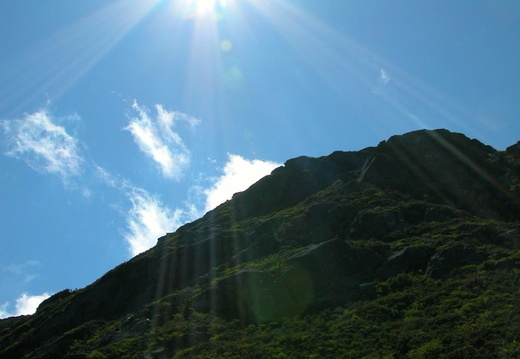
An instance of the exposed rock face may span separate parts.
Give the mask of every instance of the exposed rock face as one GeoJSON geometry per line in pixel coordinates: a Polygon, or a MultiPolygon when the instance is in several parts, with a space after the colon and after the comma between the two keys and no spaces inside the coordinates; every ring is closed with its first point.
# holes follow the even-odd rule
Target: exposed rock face
{"type": "Polygon", "coordinates": [[[509,217],[512,210],[518,210],[518,201],[512,200],[510,188],[519,180],[514,178],[504,178],[509,173],[517,173],[516,166],[492,148],[483,144],[476,140],[468,140],[463,134],[455,134],[445,130],[436,131],[420,131],[402,136],[395,136],[377,146],[373,164],[364,176],[366,180],[382,188],[390,188],[409,193],[415,196],[428,195],[460,208],[480,214],[501,218],[509,217]]]}
{"type": "MultiPolygon", "coordinates": [[[[373,283],[407,273],[421,273],[432,278],[444,280],[464,266],[483,265],[493,269],[510,270],[518,267],[518,260],[507,252],[520,249],[518,222],[520,218],[520,167],[518,143],[501,152],[467,137],[444,130],[415,132],[393,137],[377,146],[354,152],[335,152],[328,156],[317,158],[301,157],[290,160],[271,174],[201,218],[160,239],[157,246],[114,269],[89,286],[79,291],[63,291],[46,300],[34,316],[0,321],[0,358],[85,358],[73,350],[73,342],[91,336],[99,324],[126,318],[117,335],[95,339],[103,346],[159,327],[176,315],[186,318],[195,313],[212,313],[227,320],[238,319],[243,323],[280,321],[374,297],[373,283]]],[[[186,339],[175,348],[160,348],[152,355],[170,357],[174,351],[192,341],[206,340],[196,335],[186,339]]]]}

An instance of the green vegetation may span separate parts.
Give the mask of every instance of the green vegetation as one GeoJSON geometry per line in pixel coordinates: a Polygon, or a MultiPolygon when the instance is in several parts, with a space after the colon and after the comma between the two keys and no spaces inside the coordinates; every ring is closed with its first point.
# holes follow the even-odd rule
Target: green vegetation
{"type": "MultiPolygon", "coordinates": [[[[456,217],[442,221],[419,222],[391,231],[377,239],[358,239],[346,236],[345,240],[352,249],[366,249],[382,255],[413,247],[425,248],[432,253],[462,244],[484,259],[477,264],[462,265],[446,279],[435,279],[420,270],[402,273],[387,279],[378,278],[362,287],[351,289],[360,293],[338,306],[321,310],[312,310],[273,322],[248,322],[220,318],[210,313],[199,313],[187,307],[180,313],[173,300],[166,297],[129,316],[113,320],[100,320],[84,323],[46,342],[48,348],[69,342],[67,352],[81,358],[95,359],[168,358],[439,358],[520,358],[520,269],[519,238],[515,234],[520,226],[517,222],[502,222],[459,213],[456,217]]],[[[286,270],[287,261],[303,253],[310,252],[318,245],[302,241],[299,247],[292,245],[254,260],[214,268],[210,288],[223,279],[245,270],[254,270],[269,274],[275,279],[286,270]]],[[[280,214],[234,225],[220,232],[223,237],[254,227],[261,236],[264,229],[271,235],[281,228],[276,218],[284,218],[284,224],[303,218],[303,223],[312,221],[313,205],[308,202],[280,214]]],[[[433,205],[420,201],[406,200],[378,191],[364,191],[364,200],[373,205],[373,213],[403,212],[410,208],[418,208],[433,205]]],[[[79,292],[62,291],[53,300],[43,304],[39,312],[50,316],[64,312],[79,292]]],[[[0,338],[12,335],[12,329],[22,333],[18,339],[22,342],[35,337],[35,330],[28,321],[19,327],[14,319],[12,327],[4,323],[0,330],[0,338]]],[[[318,205],[326,205],[329,195],[323,190],[315,198],[320,200],[318,205]]],[[[187,292],[188,298],[210,287],[200,287],[187,292]]],[[[29,359],[38,354],[39,348],[24,355],[29,359]]],[[[19,344],[11,343],[13,348],[19,344]]]]}
{"type": "Polygon", "coordinates": [[[502,271],[486,271],[480,266],[469,266],[464,268],[454,277],[444,281],[431,279],[422,274],[403,274],[374,284],[375,293],[374,298],[276,323],[244,324],[237,320],[225,321],[209,314],[193,313],[186,318],[176,313],[164,324],[132,338],[125,338],[105,346],[100,345],[104,336],[117,333],[113,326],[102,327],[90,340],[75,343],[74,353],[89,353],[87,358],[139,358],[146,354],[155,353],[155,357],[180,358],[421,358],[520,358],[520,270],[502,271]]]}
{"type": "MultiPolygon", "coordinates": [[[[81,358],[95,359],[168,358],[451,358],[520,358],[520,254],[517,222],[503,222],[459,213],[444,221],[419,221],[404,228],[398,228],[376,239],[360,239],[344,236],[350,248],[370,250],[383,256],[405,248],[420,247],[433,253],[461,244],[484,259],[478,263],[463,265],[445,279],[435,279],[420,270],[405,272],[389,278],[376,278],[373,282],[351,290],[359,292],[339,306],[322,310],[312,310],[273,322],[249,322],[220,318],[210,313],[199,313],[187,307],[180,311],[174,304],[174,297],[160,299],[143,310],[115,320],[98,320],[84,323],[45,343],[49,348],[69,342],[67,352],[81,358]]],[[[188,298],[244,270],[260,271],[276,278],[287,269],[287,261],[316,248],[318,244],[301,242],[299,246],[293,244],[254,260],[213,268],[209,286],[187,291],[188,298]]],[[[329,205],[331,199],[342,202],[341,197],[322,191],[313,198],[320,203],[306,202],[278,214],[234,224],[218,234],[223,237],[242,235],[246,228],[257,228],[256,233],[262,236],[264,231],[272,236],[291,221],[312,222],[313,206],[329,205]]],[[[363,192],[363,202],[378,206],[370,208],[373,214],[396,212],[402,213],[411,208],[433,208],[434,204],[400,198],[394,194],[371,190],[363,192]]],[[[53,300],[43,304],[39,312],[50,316],[64,312],[79,292],[64,291],[57,294],[53,300]]],[[[21,326],[13,319],[13,327],[2,323],[0,337],[12,335],[11,328],[21,333],[19,341],[33,340],[36,331],[27,321],[21,326]]],[[[31,358],[40,352],[36,349],[23,357],[31,358]]],[[[335,190],[341,189],[342,185],[335,183],[335,190]]],[[[328,210],[337,208],[332,204],[328,210]]]]}

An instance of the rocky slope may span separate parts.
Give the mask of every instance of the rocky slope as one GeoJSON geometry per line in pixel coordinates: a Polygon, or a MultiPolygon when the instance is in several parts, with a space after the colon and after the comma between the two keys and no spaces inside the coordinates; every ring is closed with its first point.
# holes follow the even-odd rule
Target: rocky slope
{"type": "Polygon", "coordinates": [[[161,358],[184,357],[381,357],[398,358],[427,357],[520,357],[520,307],[517,298],[520,291],[520,142],[501,152],[463,135],[443,130],[420,131],[394,137],[358,152],[336,152],[321,158],[300,157],[288,161],[248,189],[199,219],[158,240],[157,246],[112,270],[85,289],[59,292],[41,304],[36,315],[0,320],[0,358],[161,358]],[[474,336],[463,341],[466,324],[473,323],[474,336]],[[431,333],[427,334],[423,325],[430,325],[431,333]]]}

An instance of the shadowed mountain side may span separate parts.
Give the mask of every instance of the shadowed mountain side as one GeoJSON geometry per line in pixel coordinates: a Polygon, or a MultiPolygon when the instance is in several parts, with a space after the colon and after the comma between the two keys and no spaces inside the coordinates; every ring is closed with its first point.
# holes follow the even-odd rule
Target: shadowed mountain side
{"type": "Polygon", "coordinates": [[[333,308],[372,303],[401,285],[383,291],[378,288],[406,273],[433,281],[447,281],[460,275],[462,269],[471,266],[483,271],[516,271],[520,266],[520,203],[518,199],[520,184],[519,143],[501,152],[463,135],[443,130],[423,130],[392,137],[378,145],[356,152],[336,152],[321,158],[298,157],[287,163],[203,217],[159,239],[155,247],[110,271],[88,287],[74,291],[65,290],[44,301],[34,315],[0,321],[0,358],[154,358],[171,357],[180,350],[207,344],[211,334],[207,322],[193,334],[180,334],[173,339],[154,336],[158,331],[208,315],[230,322],[236,319],[245,326],[260,323],[282,323],[289,319],[317,315],[333,308]],[[135,338],[131,348],[119,353],[112,348],[135,338]],[[91,354],[100,349],[99,356],[91,354]]]}

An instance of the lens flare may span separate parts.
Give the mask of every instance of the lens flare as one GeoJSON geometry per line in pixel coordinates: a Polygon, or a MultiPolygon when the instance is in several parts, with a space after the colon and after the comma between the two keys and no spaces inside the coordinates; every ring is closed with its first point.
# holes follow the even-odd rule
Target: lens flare
{"type": "Polygon", "coordinates": [[[227,52],[231,50],[233,45],[232,46],[232,42],[230,40],[224,39],[223,41],[222,39],[220,46],[222,51],[227,52]]]}

